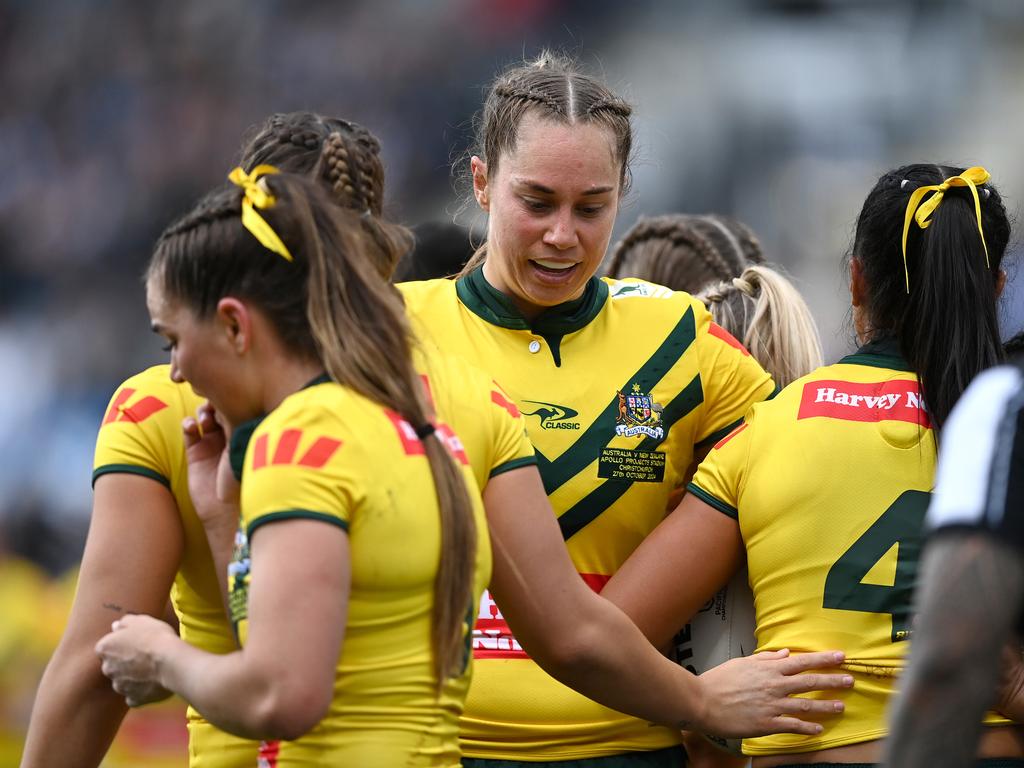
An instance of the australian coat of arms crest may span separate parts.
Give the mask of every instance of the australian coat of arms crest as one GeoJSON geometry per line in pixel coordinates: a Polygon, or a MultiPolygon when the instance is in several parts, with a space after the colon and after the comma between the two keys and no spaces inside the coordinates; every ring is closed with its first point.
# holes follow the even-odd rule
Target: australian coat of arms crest
{"type": "Polygon", "coordinates": [[[632,391],[628,394],[618,391],[618,403],[615,434],[622,437],[630,437],[642,434],[661,440],[664,436],[664,430],[661,424],[663,407],[654,401],[650,395],[642,393],[639,384],[633,384],[632,391]]]}

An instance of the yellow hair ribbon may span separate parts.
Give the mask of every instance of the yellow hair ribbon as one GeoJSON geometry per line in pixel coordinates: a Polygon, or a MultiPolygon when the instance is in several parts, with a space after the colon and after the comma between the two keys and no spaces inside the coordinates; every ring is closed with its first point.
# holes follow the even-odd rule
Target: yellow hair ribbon
{"type": "Polygon", "coordinates": [[[906,245],[911,221],[915,220],[921,229],[925,229],[931,224],[930,217],[942,201],[945,191],[954,186],[964,186],[970,189],[974,202],[979,231],[985,254],[986,266],[990,267],[988,253],[983,231],[979,197],[977,186],[989,181],[990,175],[986,169],[977,166],[966,169],[962,174],[945,179],[941,184],[922,186],[914,190],[907,204],[902,242],[902,249],[907,294],[909,294],[909,274],[907,262],[906,245]],[[934,193],[928,200],[922,203],[922,198],[930,192],[934,193]]]}
{"type": "Polygon", "coordinates": [[[233,169],[228,177],[230,181],[241,188],[243,192],[241,221],[244,227],[267,249],[280,255],[288,261],[293,261],[292,255],[268,222],[256,210],[272,208],[276,200],[260,177],[280,172],[275,166],[263,164],[256,167],[248,175],[241,166],[233,169]]]}

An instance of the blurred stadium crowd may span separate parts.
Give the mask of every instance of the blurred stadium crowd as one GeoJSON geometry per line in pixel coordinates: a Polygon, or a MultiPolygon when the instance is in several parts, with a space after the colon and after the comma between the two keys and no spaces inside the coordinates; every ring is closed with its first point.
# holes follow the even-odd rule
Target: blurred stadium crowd
{"type": "MultiPolygon", "coordinates": [[[[277,0],[183,0],[166,3],[1,0],[0,67],[5,88],[0,117],[0,452],[0,730],[23,732],[36,679],[60,632],[74,581],[71,575],[89,519],[91,453],[96,430],[112,388],[125,376],[165,357],[148,331],[139,277],[157,233],[200,191],[224,177],[248,128],[272,112],[305,108],[357,119],[382,139],[389,176],[389,211],[406,224],[458,218],[465,226],[480,222],[463,210],[450,165],[463,151],[483,87],[500,65],[548,46],[575,52],[635,103],[640,144],[633,189],[619,218],[620,233],[641,214],[714,211],[735,215],[759,233],[769,259],[786,266],[816,312],[830,360],[849,347],[841,263],[862,191],[882,168],[927,157],[991,168],[1014,213],[1024,192],[1024,149],[1016,135],[1024,117],[1024,4],[1011,0],[724,0],[717,2],[578,0],[460,0],[292,4],[277,0]]],[[[1019,329],[1021,320],[1007,315],[1006,336],[1019,329]]]]}

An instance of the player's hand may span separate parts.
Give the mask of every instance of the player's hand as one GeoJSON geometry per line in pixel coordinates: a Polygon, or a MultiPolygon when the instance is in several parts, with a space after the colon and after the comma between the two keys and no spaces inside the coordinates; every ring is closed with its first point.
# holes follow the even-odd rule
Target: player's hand
{"type": "Polygon", "coordinates": [[[824,728],[815,720],[838,716],[844,710],[842,701],[812,699],[792,695],[820,690],[846,689],[853,686],[853,677],[845,673],[829,673],[817,671],[836,667],[844,660],[844,654],[836,651],[808,653],[791,656],[787,649],[730,660],[700,675],[706,704],[704,721],[693,724],[704,732],[731,738],[760,736],[775,733],[819,734],[824,728]]]}
{"type": "Polygon", "coordinates": [[[98,642],[95,649],[101,660],[101,668],[104,675],[111,679],[113,690],[124,696],[128,705],[134,707],[162,700],[172,694],[159,683],[159,666],[157,650],[169,638],[176,641],[177,637],[169,625],[150,616],[128,614],[113,623],[111,632],[98,642]]]}
{"type": "Polygon", "coordinates": [[[228,434],[218,419],[215,410],[208,402],[199,407],[196,417],[187,417],[182,424],[187,459],[189,492],[198,516],[205,527],[228,525],[233,531],[238,521],[238,485],[231,471],[227,448],[228,434]]]}
{"type": "Polygon", "coordinates": [[[1024,719],[1024,658],[1020,641],[1015,639],[1003,647],[1001,659],[1001,684],[999,692],[999,699],[995,708],[1006,717],[1019,723],[1024,719]]]}

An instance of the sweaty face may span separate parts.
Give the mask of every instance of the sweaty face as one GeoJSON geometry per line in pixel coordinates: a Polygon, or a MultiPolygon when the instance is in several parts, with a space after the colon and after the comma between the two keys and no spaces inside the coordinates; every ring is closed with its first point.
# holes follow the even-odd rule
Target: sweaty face
{"type": "Polygon", "coordinates": [[[604,258],[617,212],[620,188],[620,164],[614,152],[614,137],[608,128],[586,123],[570,125],[548,121],[529,114],[521,122],[516,149],[499,158],[497,169],[490,172],[486,184],[486,207],[489,213],[488,255],[483,272],[491,285],[510,296],[525,316],[531,319],[548,307],[579,297],[604,258]]]}
{"type": "Polygon", "coordinates": [[[171,378],[178,382],[188,382],[197,394],[208,399],[215,408],[233,424],[241,423],[260,414],[259,404],[247,403],[241,375],[242,367],[237,353],[216,314],[206,319],[199,318],[194,311],[163,292],[157,281],[151,280],[147,284],[147,306],[150,314],[152,329],[169,341],[165,349],[170,352],[171,378]]]}

